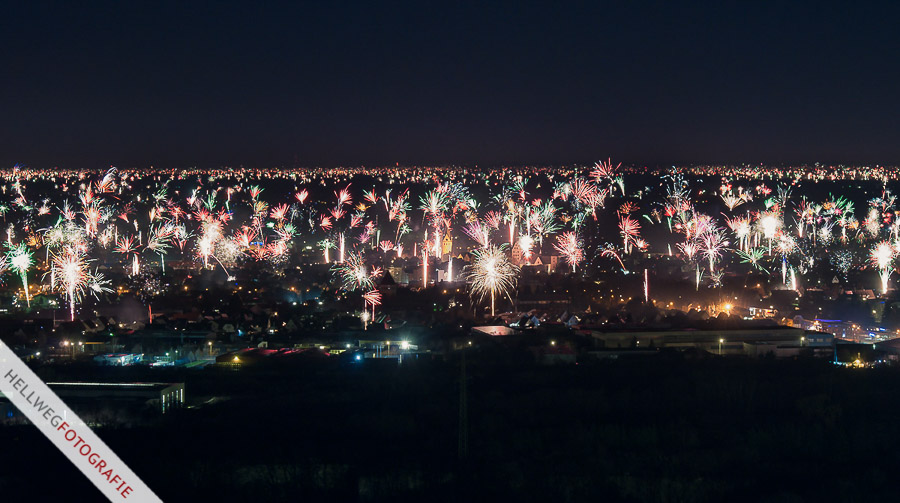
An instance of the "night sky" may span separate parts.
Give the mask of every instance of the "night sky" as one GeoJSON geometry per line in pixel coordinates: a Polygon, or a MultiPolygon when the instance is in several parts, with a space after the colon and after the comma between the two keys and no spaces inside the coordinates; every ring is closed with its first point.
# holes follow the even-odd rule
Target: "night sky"
{"type": "Polygon", "coordinates": [[[17,2],[0,2],[0,168],[19,163],[34,167],[94,168],[121,167],[314,166],[318,165],[588,163],[607,157],[638,165],[721,162],[900,164],[900,2],[862,5],[854,2],[713,2],[685,7],[673,2],[627,2],[556,5],[526,2],[300,3],[252,2],[17,2]]]}

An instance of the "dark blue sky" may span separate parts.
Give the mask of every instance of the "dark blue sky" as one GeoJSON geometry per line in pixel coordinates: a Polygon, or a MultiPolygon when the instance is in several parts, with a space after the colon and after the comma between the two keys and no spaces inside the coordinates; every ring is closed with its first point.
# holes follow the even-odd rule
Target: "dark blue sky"
{"type": "Polygon", "coordinates": [[[862,162],[900,164],[900,2],[713,2],[682,7],[678,2],[550,3],[512,2],[317,2],[313,3],[237,2],[37,2],[0,2],[0,115],[0,166],[21,163],[36,167],[280,165],[307,165],[464,163],[469,164],[590,162],[605,157],[645,165],[699,162],[862,162]]]}

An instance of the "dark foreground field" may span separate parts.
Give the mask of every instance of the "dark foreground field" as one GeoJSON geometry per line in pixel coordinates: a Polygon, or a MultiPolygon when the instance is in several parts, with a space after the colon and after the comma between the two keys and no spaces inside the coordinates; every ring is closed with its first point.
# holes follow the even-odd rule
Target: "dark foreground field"
{"type": "MultiPolygon", "coordinates": [[[[474,352],[468,359],[468,454],[459,459],[459,361],[432,361],[402,366],[315,364],[301,369],[233,372],[205,371],[164,376],[186,381],[187,392],[195,397],[226,396],[231,398],[212,405],[180,411],[151,426],[98,430],[101,437],[166,501],[537,501],[734,502],[895,501],[900,494],[893,476],[900,459],[900,369],[856,370],[835,368],[826,362],[656,359],[561,367],[488,364],[474,352]]],[[[0,498],[4,501],[94,501],[102,497],[45,439],[28,425],[0,428],[0,498]]]]}

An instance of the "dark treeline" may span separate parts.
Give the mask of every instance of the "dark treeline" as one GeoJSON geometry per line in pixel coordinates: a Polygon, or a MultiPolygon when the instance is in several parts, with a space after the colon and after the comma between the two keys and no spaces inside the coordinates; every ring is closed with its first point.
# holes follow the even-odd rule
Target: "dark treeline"
{"type": "MultiPolygon", "coordinates": [[[[458,456],[460,360],[415,362],[399,367],[374,361],[358,365],[323,363],[288,369],[211,370],[167,376],[184,380],[192,403],[215,396],[227,398],[208,405],[179,411],[142,426],[100,429],[98,433],[165,501],[547,501],[714,502],[893,501],[897,491],[891,475],[900,457],[900,437],[895,433],[900,415],[900,375],[896,369],[845,370],[821,361],[685,360],[678,356],[573,366],[539,367],[522,363],[497,364],[493,356],[475,348],[467,357],[468,455],[458,456]]],[[[3,463],[0,486],[5,502],[75,498],[85,501],[100,494],[30,425],[0,428],[3,463]]]]}

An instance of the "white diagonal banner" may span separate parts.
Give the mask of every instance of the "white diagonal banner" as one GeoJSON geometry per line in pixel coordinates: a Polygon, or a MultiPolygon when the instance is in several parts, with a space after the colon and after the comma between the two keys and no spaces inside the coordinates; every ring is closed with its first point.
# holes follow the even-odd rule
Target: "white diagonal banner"
{"type": "Polygon", "coordinates": [[[20,360],[10,348],[0,341],[0,391],[112,502],[161,502],[160,498],[132,472],[116,454],[74,413],[63,402],[25,363],[20,360]]]}

